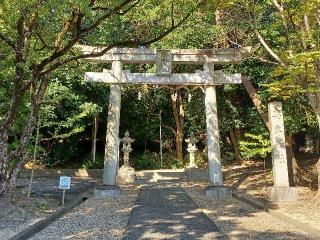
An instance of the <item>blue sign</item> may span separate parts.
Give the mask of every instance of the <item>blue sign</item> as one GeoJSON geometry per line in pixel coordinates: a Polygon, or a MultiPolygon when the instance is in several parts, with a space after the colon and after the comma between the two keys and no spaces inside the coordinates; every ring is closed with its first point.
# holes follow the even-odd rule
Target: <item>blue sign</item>
{"type": "Polygon", "coordinates": [[[59,189],[70,189],[71,181],[71,177],[65,176],[60,176],[59,189]]]}

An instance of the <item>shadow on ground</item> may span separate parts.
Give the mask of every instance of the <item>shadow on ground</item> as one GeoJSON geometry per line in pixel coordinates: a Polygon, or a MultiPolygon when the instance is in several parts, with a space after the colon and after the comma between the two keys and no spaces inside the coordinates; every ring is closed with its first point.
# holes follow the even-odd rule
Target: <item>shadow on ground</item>
{"type": "Polygon", "coordinates": [[[267,231],[258,230],[260,226],[256,225],[257,231],[254,231],[243,228],[234,218],[234,216],[241,217],[252,218],[252,225],[257,224],[254,222],[257,217],[254,211],[259,212],[259,210],[246,209],[235,201],[229,202],[219,202],[216,207],[223,208],[230,212],[229,216],[225,216],[214,222],[204,213],[177,182],[160,182],[152,184],[144,185],[142,188],[134,210],[131,213],[124,240],[135,239],[229,239],[230,235],[234,239],[313,239],[306,235],[289,231],[276,231],[272,229],[272,225],[267,231]],[[219,226],[225,226],[220,230],[219,226]]]}

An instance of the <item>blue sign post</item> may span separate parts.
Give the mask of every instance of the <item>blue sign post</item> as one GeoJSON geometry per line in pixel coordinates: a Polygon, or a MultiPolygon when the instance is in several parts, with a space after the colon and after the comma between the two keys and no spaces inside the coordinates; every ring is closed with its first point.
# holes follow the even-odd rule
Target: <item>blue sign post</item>
{"type": "Polygon", "coordinates": [[[63,190],[62,199],[62,206],[64,206],[65,198],[65,191],[66,189],[70,189],[71,181],[71,177],[65,176],[60,176],[59,189],[62,189],[63,190]]]}

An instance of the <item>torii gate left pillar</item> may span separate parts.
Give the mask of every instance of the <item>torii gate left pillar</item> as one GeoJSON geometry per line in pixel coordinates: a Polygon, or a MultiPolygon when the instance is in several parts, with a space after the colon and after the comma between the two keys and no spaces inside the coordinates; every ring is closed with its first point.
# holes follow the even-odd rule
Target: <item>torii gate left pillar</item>
{"type": "MultiPolygon", "coordinates": [[[[106,136],[105,153],[104,160],[103,183],[104,185],[108,185],[112,186],[117,184],[117,171],[119,162],[118,161],[118,146],[120,118],[121,102],[121,88],[119,84],[114,84],[110,86],[109,103],[108,111],[107,128],[106,136]]],[[[122,71],[123,63],[120,61],[112,61],[112,69],[114,73],[115,77],[120,79],[122,71]]]]}
{"type": "MultiPolygon", "coordinates": [[[[117,176],[119,161],[118,157],[119,145],[119,133],[120,121],[121,99],[121,85],[117,84],[110,85],[109,102],[108,110],[107,127],[106,137],[105,152],[104,160],[103,179],[103,184],[102,189],[94,189],[94,197],[99,198],[110,197],[114,197],[120,195],[120,189],[117,185],[117,176]]],[[[118,60],[112,61],[112,69],[115,78],[120,79],[123,67],[123,63],[118,60]]]]}

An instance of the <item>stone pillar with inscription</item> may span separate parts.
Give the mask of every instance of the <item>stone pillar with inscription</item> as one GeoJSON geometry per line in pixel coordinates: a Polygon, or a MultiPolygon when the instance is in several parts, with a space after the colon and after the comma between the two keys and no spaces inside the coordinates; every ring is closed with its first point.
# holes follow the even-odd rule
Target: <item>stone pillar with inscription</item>
{"type": "MultiPolygon", "coordinates": [[[[212,197],[222,199],[231,197],[232,194],[230,189],[224,186],[223,187],[223,182],[221,166],[220,146],[219,135],[218,116],[217,107],[216,90],[216,86],[210,85],[205,87],[205,109],[206,117],[207,139],[208,156],[209,178],[209,186],[205,189],[205,193],[207,197],[212,197]]],[[[210,73],[210,75],[215,74],[214,69],[214,65],[211,63],[206,63],[204,66],[204,70],[210,73]]]]}
{"type": "Polygon", "coordinates": [[[286,150],[285,145],[285,135],[284,124],[283,119],[282,106],[281,102],[271,102],[268,106],[269,121],[271,126],[271,131],[270,133],[272,149],[272,163],[273,167],[272,174],[273,174],[274,186],[268,188],[268,195],[271,202],[280,203],[296,201],[297,199],[297,189],[289,186],[288,170],[286,150]]]}

